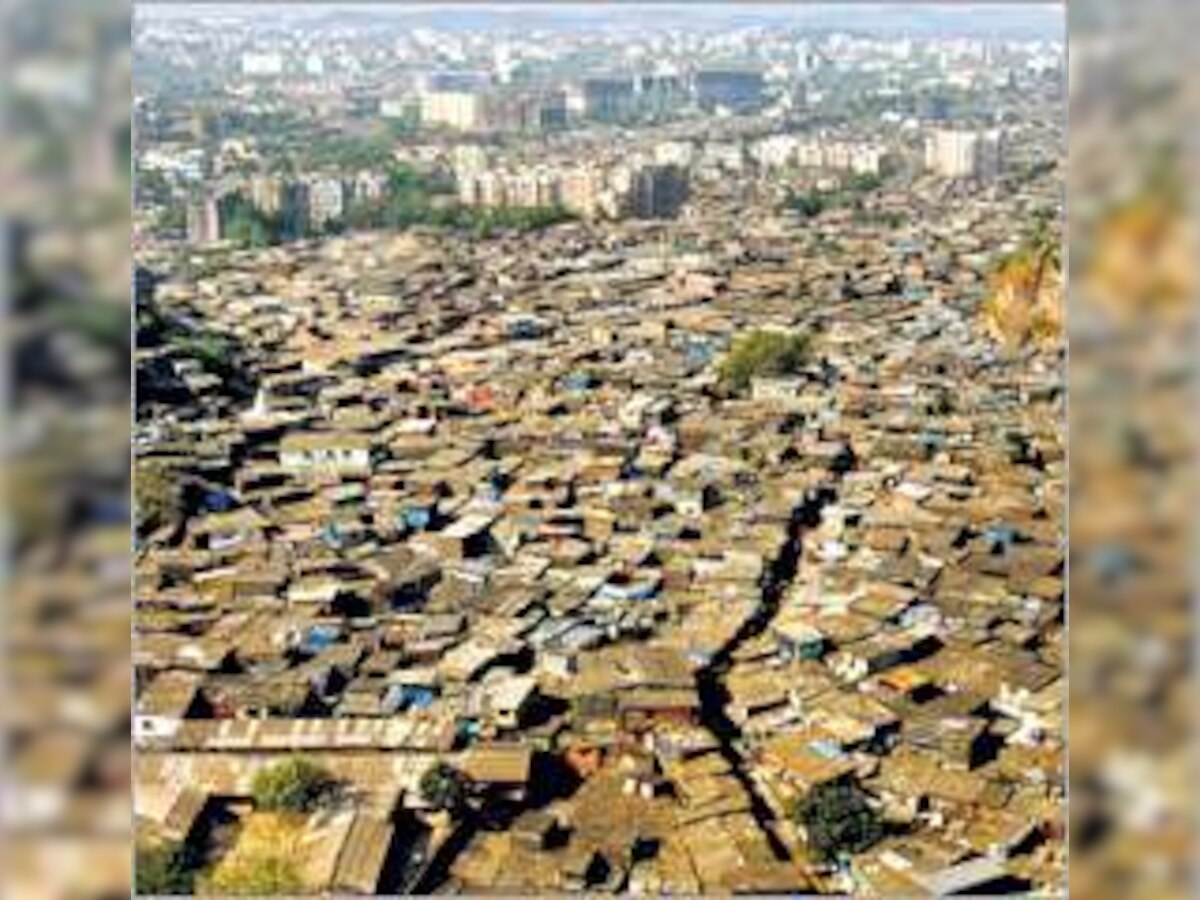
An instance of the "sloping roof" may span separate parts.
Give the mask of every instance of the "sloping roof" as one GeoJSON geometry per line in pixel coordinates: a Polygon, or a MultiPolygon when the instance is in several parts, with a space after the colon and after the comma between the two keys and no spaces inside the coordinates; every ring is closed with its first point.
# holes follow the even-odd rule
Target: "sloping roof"
{"type": "Polygon", "coordinates": [[[698,709],[701,703],[695,689],[664,687],[650,687],[642,686],[621,693],[618,698],[619,708],[623,711],[651,711],[667,709],[698,709]]]}
{"type": "Polygon", "coordinates": [[[463,754],[461,761],[461,768],[467,776],[477,782],[497,784],[525,784],[529,779],[533,751],[531,747],[520,745],[497,745],[492,745],[472,747],[463,754]]]}
{"type": "Polygon", "coordinates": [[[193,526],[193,531],[198,534],[262,528],[267,527],[271,522],[260,513],[250,507],[242,507],[228,512],[213,513],[196,520],[193,526]]]}
{"type": "Polygon", "coordinates": [[[203,679],[196,673],[174,670],[169,670],[152,679],[136,702],[137,714],[151,716],[168,716],[182,718],[193,701],[203,679]]]}
{"type": "Polygon", "coordinates": [[[167,813],[162,823],[164,834],[177,841],[185,841],[209,802],[209,793],[189,787],[181,791],[167,813]]]}
{"type": "Polygon", "coordinates": [[[280,452],[304,452],[324,449],[371,450],[372,440],[370,435],[354,432],[326,431],[324,432],[292,432],[285,435],[280,441],[280,452]]]}
{"type": "Polygon", "coordinates": [[[338,856],[332,886],[335,892],[355,891],[371,895],[377,891],[381,872],[386,862],[394,831],[392,824],[378,817],[358,813],[355,817],[338,856]]]}
{"type": "Polygon", "coordinates": [[[994,858],[983,857],[964,862],[918,878],[921,884],[931,893],[936,896],[960,893],[974,888],[981,887],[994,880],[1004,877],[1007,873],[1003,864],[994,858]]]}

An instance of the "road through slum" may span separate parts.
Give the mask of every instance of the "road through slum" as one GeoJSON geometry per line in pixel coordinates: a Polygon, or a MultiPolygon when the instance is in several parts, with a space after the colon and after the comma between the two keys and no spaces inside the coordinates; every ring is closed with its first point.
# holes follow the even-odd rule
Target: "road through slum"
{"type": "Polygon", "coordinates": [[[719,741],[720,751],[750,799],[752,810],[778,859],[789,860],[789,853],[773,828],[774,814],[759,793],[756,784],[747,772],[740,745],[741,731],[728,715],[726,709],[729,696],[724,681],[734,654],[746,642],[763,633],[778,614],[783,593],[796,577],[804,532],[819,521],[820,509],[829,498],[824,493],[808,495],[792,516],[785,545],[777,561],[768,574],[759,606],[730,640],[697,675],[701,720],[719,741]]]}

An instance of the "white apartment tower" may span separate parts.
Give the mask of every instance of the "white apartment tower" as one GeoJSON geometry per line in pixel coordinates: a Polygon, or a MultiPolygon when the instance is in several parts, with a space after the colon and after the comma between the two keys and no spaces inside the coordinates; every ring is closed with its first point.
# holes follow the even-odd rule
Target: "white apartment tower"
{"type": "Polygon", "coordinates": [[[421,120],[425,125],[444,126],[454,130],[468,132],[482,129],[485,124],[484,97],[479,93],[463,91],[432,91],[421,95],[421,120]]]}
{"type": "Polygon", "coordinates": [[[344,211],[344,188],[342,183],[337,177],[313,178],[309,183],[309,210],[310,220],[313,224],[320,225],[342,218],[344,211]]]}
{"type": "Polygon", "coordinates": [[[938,129],[928,137],[925,149],[926,168],[939,176],[952,179],[968,179],[989,180],[997,176],[1002,165],[1003,145],[1003,134],[997,129],[983,131],[959,129],[938,129]]]}

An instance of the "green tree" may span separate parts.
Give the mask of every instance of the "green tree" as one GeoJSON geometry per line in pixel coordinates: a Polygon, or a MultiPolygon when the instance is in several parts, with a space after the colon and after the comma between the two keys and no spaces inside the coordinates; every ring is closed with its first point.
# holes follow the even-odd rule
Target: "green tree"
{"type": "Polygon", "coordinates": [[[850,176],[846,184],[846,188],[851,191],[857,193],[868,193],[877,189],[883,184],[883,179],[879,174],[869,173],[856,173],[850,176]]]}
{"type": "Polygon", "coordinates": [[[194,893],[194,868],[190,865],[189,856],[182,844],[168,841],[151,845],[139,843],[135,846],[135,893],[139,895],[184,895],[194,893]]]}
{"type": "Polygon", "coordinates": [[[273,855],[257,855],[244,857],[235,862],[219,866],[205,884],[207,891],[219,894],[267,897],[303,893],[306,888],[294,863],[286,857],[273,855]]]}
{"type": "Polygon", "coordinates": [[[806,830],[808,847],[824,861],[835,861],[840,855],[859,853],[874,845],[883,835],[883,826],[875,810],[867,803],[866,794],[853,782],[833,782],[819,785],[812,790],[793,808],[792,819],[806,830]]]}
{"type": "Polygon", "coordinates": [[[456,813],[462,810],[466,802],[468,781],[465,775],[459,770],[447,763],[439,761],[426,771],[419,783],[420,796],[432,806],[438,809],[456,813]]]}
{"type": "Polygon", "coordinates": [[[809,353],[809,340],[806,334],[760,329],[736,338],[729,353],[720,365],[719,373],[722,383],[731,390],[737,392],[744,391],[755,377],[778,377],[794,374],[800,370],[807,361],[809,353]]]}
{"type": "Polygon", "coordinates": [[[816,191],[800,194],[793,194],[789,199],[787,205],[801,217],[807,219],[817,217],[827,206],[827,201],[824,193],[816,191]]]}
{"type": "Polygon", "coordinates": [[[164,231],[183,232],[187,229],[187,221],[186,208],[182,205],[169,200],[159,213],[156,220],[156,227],[164,231]]]}
{"type": "Polygon", "coordinates": [[[156,169],[142,169],[137,171],[135,181],[135,193],[139,203],[146,205],[164,205],[169,204],[174,200],[172,187],[168,178],[160,171],[156,169]]]}
{"type": "Polygon", "coordinates": [[[134,499],[134,515],[137,532],[144,535],[160,527],[180,521],[184,513],[184,493],[178,474],[166,466],[143,463],[135,468],[133,481],[134,499]]]}
{"type": "Polygon", "coordinates": [[[223,238],[244,247],[260,247],[273,246],[282,242],[285,236],[285,223],[282,216],[265,213],[240,192],[236,191],[227,195],[220,201],[223,238]]]}
{"type": "Polygon", "coordinates": [[[405,138],[410,137],[418,132],[420,128],[419,112],[414,111],[397,118],[389,119],[387,123],[387,132],[390,137],[397,138],[405,138]]]}
{"type": "Polygon", "coordinates": [[[385,135],[366,135],[328,134],[319,136],[305,144],[300,150],[300,161],[303,167],[308,169],[331,168],[343,171],[372,168],[380,168],[389,164],[392,160],[391,139],[385,135]]]}
{"type": "Polygon", "coordinates": [[[295,812],[311,812],[328,799],[335,784],[333,778],[327,770],[303,758],[294,757],[259,771],[252,782],[252,795],[257,808],[264,811],[295,812]]]}

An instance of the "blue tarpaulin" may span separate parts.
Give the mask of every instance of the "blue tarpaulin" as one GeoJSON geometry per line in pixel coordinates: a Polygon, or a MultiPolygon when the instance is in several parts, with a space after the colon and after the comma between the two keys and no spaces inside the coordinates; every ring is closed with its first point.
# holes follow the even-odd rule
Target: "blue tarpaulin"
{"type": "Polygon", "coordinates": [[[233,508],[235,504],[234,498],[224,491],[216,490],[205,492],[203,499],[203,507],[209,511],[224,512],[233,508]]]}
{"type": "Polygon", "coordinates": [[[586,373],[571,373],[564,378],[564,386],[566,390],[577,392],[588,390],[591,386],[592,382],[590,376],[586,373]]]}
{"type": "Polygon", "coordinates": [[[334,626],[316,625],[311,627],[301,643],[301,650],[307,653],[319,653],[337,641],[340,635],[340,630],[334,626]]]}
{"type": "Polygon", "coordinates": [[[1014,543],[1016,539],[1016,531],[1008,526],[996,525],[985,528],[983,536],[990,546],[997,549],[1006,549],[1014,543]]]}
{"type": "Polygon", "coordinates": [[[406,507],[402,514],[404,522],[409,527],[415,530],[424,530],[428,528],[432,519],[432,515],[428,507],[406,507]]]}

